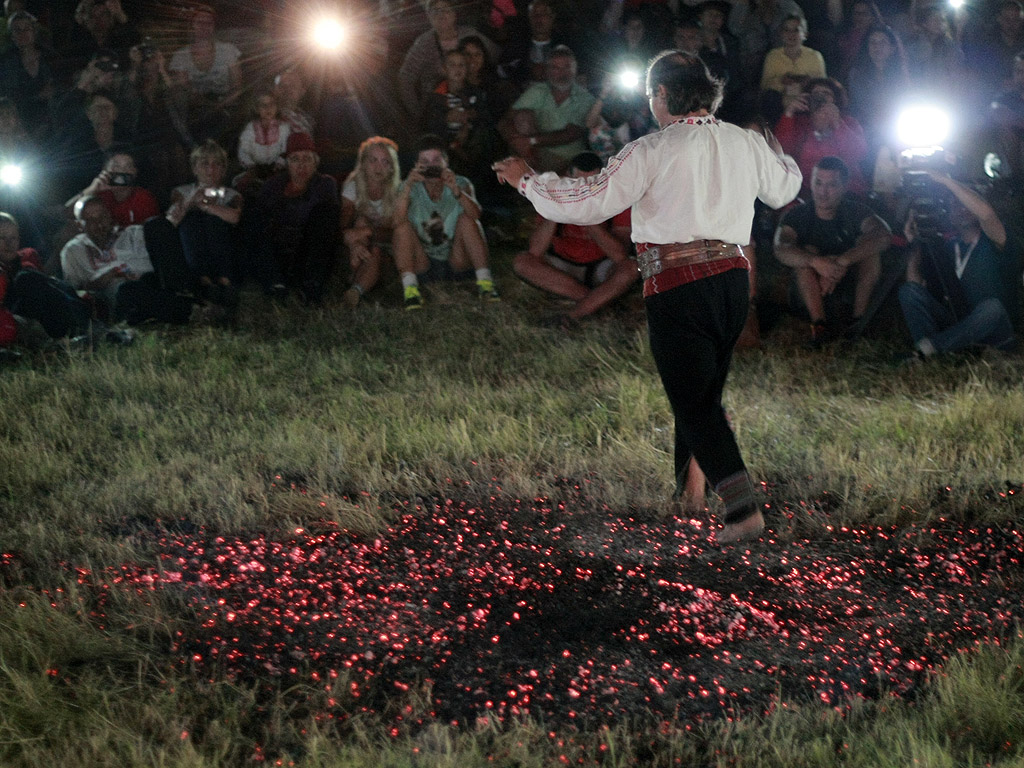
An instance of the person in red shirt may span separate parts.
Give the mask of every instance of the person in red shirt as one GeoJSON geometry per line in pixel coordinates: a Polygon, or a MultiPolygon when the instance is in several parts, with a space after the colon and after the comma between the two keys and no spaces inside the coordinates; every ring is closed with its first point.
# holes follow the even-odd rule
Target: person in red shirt
{"type": "Polygon", "coordinates": [[[98,195],[110,211],[116,225],[123,228],[135,224],[141,224],[151,217],[160,215],[160,208],[154,195],[146,189],[136,184],[138,173],[137,164],[132,154],[124,149],[118,148],[110,152],[102,170],[86,188],[65,203],[65,207],[70,211],[80,199],[92,195],[98,195]]]}
{"type": "MultiPolygon", "coordinates": [[[[639,276],[635,263],[629,259],[632,249],[630,238],[630,210],[626,209],[605,223],[587,226],[560,224],[540,217],[536,228],[530,238],[528,249],[514,256],[513,268],[521,278],[543,290],[577,301],[575,305],[566,315],[575,320],[594,313],[626,292],[639,276]]],[[[600,157],[592,152],[584,152],[573,157],[567,176],[574,178],[585,178],[598,172],[603,166],[600,157]]]]}
{"type": "Polygon", "coordinates": [[[43,274],[39,255],[33,248],[20,248],[20,230],[17,220],[8,213],[0,212],[0,351],[16,343],[33,347],[47,338],[59,338],[84,332],[90,316],[90,309],[67,284],[43,274]],[[28,322],[36,321],[38,325],[28,322]]]}

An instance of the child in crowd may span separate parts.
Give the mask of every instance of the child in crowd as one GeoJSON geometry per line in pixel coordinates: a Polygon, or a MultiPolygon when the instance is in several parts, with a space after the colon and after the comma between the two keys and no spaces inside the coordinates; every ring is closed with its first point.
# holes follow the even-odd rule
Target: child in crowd
{"type": "Polygon", "coordinates": [[[379,281],[383,254],[391,251],[391,243],[395,205],[401,181],[396,143],[387,138],[375,136],[364,141],[359,148],[355,168],[345,181],[342,191],[342,219],[343,239],[348,250],[352,272],[352,284],[343,296],[344,305],[354,308],[366,293],[379,281]]]}
{"type": "Polygon", "coordinates": [[[425,132],[445,137],[451,165],[459,173],[469,173],[470,156],[473,152],[473,138],[482,117],[480,112],[486,100],[483,91],[468,82],[468,68],[466,55],[457,49],[444,54],[444,65],[445,78],[431,95],[425,106],[423,124],[425,132]]]}
{"type": "Polygon", "coordinates": [[[233,186],[244,194],[254,194],[265,179],[285,167],[284,153],[291,130],[291,126],[281,118],[276,97],[271,91],[264,91],[257,94],[255,101],[255,118],[245,126],[239,138],[237,156],[243,172],[234,178],[233,186]]]}

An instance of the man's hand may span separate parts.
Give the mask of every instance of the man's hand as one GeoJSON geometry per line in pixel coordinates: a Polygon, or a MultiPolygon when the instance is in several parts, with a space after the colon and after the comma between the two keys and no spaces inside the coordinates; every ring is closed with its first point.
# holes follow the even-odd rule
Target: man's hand
{"type": "Polygon", "coordinates": [[[441,180],[445,186],[449,188],[453,195],[457,197],[461,194],[461,190],[457,184],[456,175],[451,168],[446,168],[442,171],[441,180]]]}
{"type": "Polygon", "coordinates": [[[492,164],[492,168],[495,172],[499,182],[508,184],[517,189],[521,180],[524,175],[534,175],[535,171],[520,157],[513,156],[502,160],[500,160],[492,164]]]}
{"type": "Polygon", "coordinates": [[[817,256],[810,261],[810,266],[819,275],[819,284],[822,289],[822,295],[827,295],[831,294],[847,272],[847,267],[842,264],[836,259],[817,256]]]}

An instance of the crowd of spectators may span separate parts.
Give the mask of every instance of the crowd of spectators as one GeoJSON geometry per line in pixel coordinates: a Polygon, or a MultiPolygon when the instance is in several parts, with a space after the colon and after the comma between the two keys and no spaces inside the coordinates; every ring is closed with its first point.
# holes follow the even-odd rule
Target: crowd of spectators
{"type": "MultiPolygon", "coordinates": [[[[655,129],[640,80],[619,79],[628,69],[639,75],[652,54],[671,46],[699,54],[726,87],[720,118],[775,133],[803,170],[810,219],[823,202],[814,196],[813,179],[839,176],[843,193],[860,198],[854,217],[902,238],[904,212],[892,207],[893,122],[899,107],[917,94],[940,100],[959,115],[960,144],[999,150],[1002,175],[1019,184],[1024,175],[1024,6],[1020,0],[975,0],[956,10],[939,0],[353,0],[341,7],[348,35],[338,49],[318,48],[310,36],[317,5],[274,1],[179,6],[141,0],[6,0],[0,25],[0,161],[23,169],[21,186],[0,186],[0,233],[17,226],[23,268],[47,274],[53,287],[74,289],[99,318],[187,322],[197,306],[214,304],[230,316],[244,282],[256,284],[271,301],[293,295],[313,304],[323,301],[334,272],[346,274],[344,304],[354,308],[393,264],[407,309],[422,307],[419,283],[434,278],[476,279],[481,298],[498,300],[484,224],[515,207],[489,171],[490,162],[512,151],[542,170],[579,174],[592,169],[592,152],[605,161],[625,143],[655,129]]],[[[516,258],[515,271],[546,290],[578,301],[577,314],[587,314],[632,284],[620,266],[630,247],[619,223],[568,233],[541,221],[528,249],[516,258]],[[608,260],[610,285],[564,271],[552,258],[608,260]]],[[[793,268],[799,296],[813,323],[822,323],[821,291],[844,278],[807,271],[818,255],[796,243],[795,213],[786,226],[779,262],[793,268]]],[[[880,269],[873,241],[871,258],[850,261],[857,278],[856,315],[864,310],[880,269]]],[[[777,217],[752,242],[763,261],[777,217]]]]}

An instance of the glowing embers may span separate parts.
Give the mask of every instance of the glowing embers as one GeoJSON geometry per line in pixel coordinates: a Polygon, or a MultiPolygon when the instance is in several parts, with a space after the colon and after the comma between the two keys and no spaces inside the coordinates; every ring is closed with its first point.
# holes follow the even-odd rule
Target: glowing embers
{"type": "Polygon", "coordinates": [[[385,536],[361,542],[338,530],[316,535],[300,530],[287,540],[226,538],[197,532],[160,539],[161,568],[128,567],[84,580],[143,590],[172,590],[185,598],[200,620],[180,635],[173,653],[210,675],[219,671],[242,677],[290,676],[335,689],[339,676],[348,681],[347,701],[325,716],[344,716],[356,709],[392,713],[391,698],[410,690],[430,690],[431,717],[465,723],[483,716],[506,718],[529,714],[560,723],[598,724],[627,714],[701,719],[769,709],[778,693],[840,705],[849,696],[875,696],[882,687],[903,694],[955,650],[1005,635],[1024,615],[1019,599],[1024,543],[1020,532],[991,529],[904,535],[879,529],[843,530],[832,540],[761,544],[724,550],[711,546],[708,526],[697,521],[626,517],[577,496],[556,506],[543,499],[509,505],[492,499],[480,506],[448,500],[409,510],[385,536]]]}

